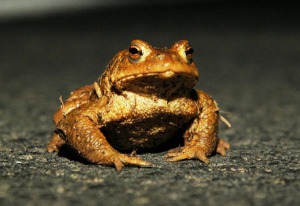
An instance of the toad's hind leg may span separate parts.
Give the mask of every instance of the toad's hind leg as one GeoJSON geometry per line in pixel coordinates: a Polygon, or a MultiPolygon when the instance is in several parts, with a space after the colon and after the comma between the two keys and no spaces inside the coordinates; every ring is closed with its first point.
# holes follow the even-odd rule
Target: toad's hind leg
{"type": "Polygon", "coordinates": [[[58,133],[54,132],[53,135],[53,137],[49,143],[48,143],[47,147],[47,151],[50,153],[54,152],[58,152],[60,147],[65,144],[65,141],[60,137],[58,133]]]}
{"type": "Polygon", "coordinates": [[[95,89],[93,85],[88,85],[83,87],[82,87],[72,92],[71,94],[65,102],[64,103],[61,96],[60,98],[61,106],[59,110],[55,112],[54,117],[53,115],[53,120],[56,126],[60,120],[70,112],[75,109],[82,105],[87,103],[90,102],[91,99],[93,99],[97,98],[95,89]]]}
{"type": "Polygon", "coordinates": [[[216,147],[216,152],[221,155],[224,156],[226,155],[226,150],[230,149],[230,146],[228,142],[220,138],[218,140],[217,149],[216,147]]]}
{"type": "MultiPolygon", "coordinates": [[[[82,87],[72,92],[71,94],[65,102],[62,101],[62,98],[60,98],[61,103],[61,107],[55,113],[53,117],[54,124],[57,126],[57,125],[63,118],[65,116],[70,112],[75,109],[84,104],[88,103],[92,98],[96,98],[95,94],[96,96],[94,85],[89,85],[82,87]]],[[[65,141],[61,138],[57,132],[53,132],[53,137],[47,146],[47,151],[51,153],[54,152],[59,152],[59,148],[61,148],[65,143],[65,141]]]]}

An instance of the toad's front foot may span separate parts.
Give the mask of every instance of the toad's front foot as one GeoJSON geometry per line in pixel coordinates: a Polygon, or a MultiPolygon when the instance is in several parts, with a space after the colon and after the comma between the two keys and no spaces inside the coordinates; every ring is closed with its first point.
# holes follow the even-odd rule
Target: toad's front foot
{"type": "Polygon", "coordinates": [[[179,161],[189,159],[198,159],[204,162],[205,163],[209,163],[209,161],[205,153],[204,149],[198,146],[183,146],[185,147],[181,147],[170,150],[165,156],[167,159],[168,157],[168,161],[179,161]]]}
{"type": "Polygon", "coordinates": [[[113,149],[105,149],[103,150],[96,150],[85,155],[83,155],[87,160],[93,163],[103,165],[110,165],[115,167],[117,171],[121,171],[124,166],[125,165],[129,165],[143,167],[151,167],[152,163],[143,160],[136,156],[130,156],[126,154],[123,154],[113,149]]]}
{"type": "MultiPolygon", "coordinates": [[[[208,154],[204,147],[201,147],[197,145],[193,145],[195,146],[188,146],[180,147],[173,149],[169,150],[165,157],[168,158],[168,161],[177,161],[189,159],[198,159],[205,163],[209,163],[208,154]]],[[[229,143],[222,139],[218,139],[218,141],[217,146],[215,152],[223,156],[225,156],[226,152],[230,147],[229,143]]]]}
{"type": "Polygon", "coordinates": [[[143,160],[138,157],[134,156],[129,156],[125,154],[118,153],[117,155],[112,156],[111,161],[110,161],[112,165],[114,165],[117,171],[121,171],[125,164],[126,165],[130,165],[142,167],[152,167],[152,163],[148,162],[143,160]]]}

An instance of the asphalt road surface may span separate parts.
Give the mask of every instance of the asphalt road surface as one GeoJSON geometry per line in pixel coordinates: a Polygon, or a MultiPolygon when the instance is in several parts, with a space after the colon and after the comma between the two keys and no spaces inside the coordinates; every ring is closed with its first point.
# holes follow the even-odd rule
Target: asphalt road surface
{"type": "Polygon", "coordinates": [[[292,2],[277,5],[255,3],[251,4],[211,2],[213,3],[187,4],[168,6],[127,7],[99,9],[84,13],[64,15],[40,19],[28,19],[0,24],[0,205],[231,205],[300,205],[300,74],[300,20],[297,8],[292,2]],[[152,168],[125,167],[121,172],[116,172],[115,168],[83,163],[69,158],[47,153],[45,149],[53,130],[52,115],[59,106],[59,96],[67,97],[70,91],[81,86],[94,82],[102,72],[108,62],[117,51],[127,48],[131,40],[136,38],[145,40],[158,47],[169,46],[181,39],[188,39],[195,50],[194,60],[200,71],[200,79],[197,87],[211,94],[218,102],[225,116],[233,125],[229,130],[224,124],[220,124],[220,136],[230,142],[231,148],[226,157],[213,156],[209,165],[196,160],[192,160],[173,163],[166,162],[162,153],[150,153],[139,155],[144,159],[152,162],[156,165],[152,168]]]}

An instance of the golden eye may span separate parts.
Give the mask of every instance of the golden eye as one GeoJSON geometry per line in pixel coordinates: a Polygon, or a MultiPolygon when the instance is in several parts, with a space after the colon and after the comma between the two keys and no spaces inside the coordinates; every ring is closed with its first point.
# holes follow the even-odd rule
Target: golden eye
{"type": "Polygon", "coordinates": [[[186,57],[189,63],[192,63],[193,62],[192,57],[192,55],[194,52],[193,48],[189,45],[188,45],[185,50],[186,57]]]}
{"type": "Polygon", "coordinates": [[[143,53],[140,47],[136,46],[137,45],[132,45],[131,47],[130,45],[129,51],[129,55],[130,59],[134,61],[139,60],[139,59],[143,54],[143,53]]]}

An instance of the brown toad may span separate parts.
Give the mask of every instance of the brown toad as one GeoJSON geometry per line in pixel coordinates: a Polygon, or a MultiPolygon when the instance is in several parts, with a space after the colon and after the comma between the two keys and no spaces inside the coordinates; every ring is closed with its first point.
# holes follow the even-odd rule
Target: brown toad
{"type": "Polygon", "coordinates": [[[117,170],[121,170],[124,165],[148,166],[152,164],[134,155],[124,154],[133,151],[141,152],[160,151],[166,148],[173,148],[165,156],[170,161],[177,161],[187,159],[198,159],[206,163],[210,162],[207,158],[214,152],[224,155],[229,146],[227,142],[218,138],[218,129],[219,109],[215,101],[207,94],[200,90],[193,89],[197,82],[199,74],[192,58],[193,50],[186,40],[178,41],[170,48],[155,48],[142,40],[133,40],[129,49],[121,51],[111,60],[105,71],[95,84],[76,89],[54,115],[54,122],[57,128],[47,148],[49,152],[59,151],[62,145],[66,144],[77,151],[83,157],[94,164],[114,165],[117,170]],[[185,145],[175,149],[181,142],[185,145]]]}

